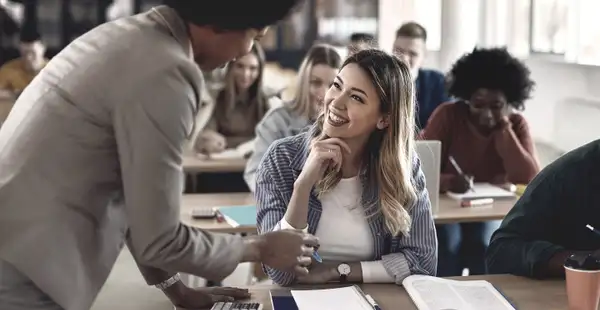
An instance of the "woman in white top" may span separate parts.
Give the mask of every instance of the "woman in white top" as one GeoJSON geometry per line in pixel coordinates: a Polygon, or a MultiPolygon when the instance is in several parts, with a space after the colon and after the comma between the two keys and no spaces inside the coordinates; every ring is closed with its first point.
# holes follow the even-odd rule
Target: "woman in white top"
{"type": "Polygon", "coordinates": [[[323,263],[312,262],[310,275],[296,279],[293,274],[266,267],[267,274],[278,284],[342,282],[387,282],[400,284],[405,277],[411,274],[435,275],[437,260],[437,243],[430,204],[420,163],[414,150],[414,90],[409,68],[397,58],[377,50],[371,49],[358,52],[347,59],[325,96],[323,112],[309,131],[274,142],[264,156],[257,170],[256,187],[258,233],[282,229],[304,229],[320,238],[319,252],[323,259],[323,263]]]}

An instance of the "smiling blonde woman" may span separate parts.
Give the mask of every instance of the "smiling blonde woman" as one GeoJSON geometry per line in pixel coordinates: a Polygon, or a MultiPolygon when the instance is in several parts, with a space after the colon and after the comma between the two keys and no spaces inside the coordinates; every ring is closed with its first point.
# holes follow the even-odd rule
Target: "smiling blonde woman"
{"type": "Polygon", "coordinates": [[[309,276],[300,278],[271,268],[266,269],[272,280],[280,285],[289,285],[295,282],[314,284],[332,282],[400,283],[409,274],[435,275],[437,260],[437,243],[429,198],[419,160],[414,149],[415,124],[414,115],[414,91],[410,70],[404,62],[381,51],[371,49],[357,52],[346,60],[324,98],[324,109],[310,130],[275,142],[267,151],[257,170],[256,190],[258,230],[260,234],[282,229],[296,229],[310,232],[319,238],[323,263],[314,265],[309,276]]]}

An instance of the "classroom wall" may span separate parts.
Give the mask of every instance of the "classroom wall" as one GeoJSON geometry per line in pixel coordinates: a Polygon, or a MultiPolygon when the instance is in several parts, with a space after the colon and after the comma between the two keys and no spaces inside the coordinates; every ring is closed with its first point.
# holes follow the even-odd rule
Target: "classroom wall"
{"type": "MultiPolygon", "coordinates": [[[[527,102],[524,114],[529,122],[533,137],[538,142],[546,144],[561,151],[568,151],[593,140],[600,138],[600,86],[600,67],[571,64],[556,60],[550,60],[543,56],[531,55],[525,61],[531,70],[533,79],[538,83],[532,99],[527,102]]],[[[430,52],[425,66],[442,70],[438,53],[430,52]]]]}

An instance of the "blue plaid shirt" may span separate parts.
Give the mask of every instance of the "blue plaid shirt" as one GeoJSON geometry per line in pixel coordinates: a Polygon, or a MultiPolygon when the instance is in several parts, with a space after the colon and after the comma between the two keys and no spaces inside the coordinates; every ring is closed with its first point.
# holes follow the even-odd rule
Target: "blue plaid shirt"
{"type": "MultiPolygon", "coordinates": [[[[383,215],[378,210],[376,214],[366,214],[374,240],[374,255],[373,260],[381,260],[387,272],[394,277],[396,283],[400,285],[404,278],[412,274],[435,275],[437,266],[437,238],[428,193],[425,186],[425,178],[420,165],[420,161],[415,153],[413,167],[413,181],[416,187],[417,199],[409,211],[412,222],[411,230],[408,236],[393,236],[385,226],[383,215]]],[[[255,197],[257,205],[257,228],[259,233],[266,233],[280,228],[280,222],[283,218],[292,195],[294,183],[301,171],[308,155],[310,141],[312,134],[312,129],[297,135],[278,140],[271,145],[262,160],[257,170],[255,197]]],[[[308,225],[308,232],[314,235],[318,226],[322,210],[321,203],[314,193],[309,198],[308,225]]],[[[280,285],[292,285],[295,279],[293,274],[265,267],[268,275],[274,282],[280,285]]],[[[378,195],[378,190],[364,187],[362,195],[363,206],[368,206],[379,200],[378,195]]]]}

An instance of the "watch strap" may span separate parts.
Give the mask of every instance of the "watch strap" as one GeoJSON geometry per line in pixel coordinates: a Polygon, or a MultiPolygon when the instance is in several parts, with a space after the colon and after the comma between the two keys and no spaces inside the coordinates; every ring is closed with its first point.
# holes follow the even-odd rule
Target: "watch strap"
{"type": "Polygon", "coordinates": [[[347,283],[348,277],[346,274],[340,274],[339,282],[343,284],[347,283]]]}
{"type": "Polygon", "coordinates": [[[160,283],[155,285],[155,287],[161,290],[164,290],[170,287],[181,280],[181,278],[179,274],[177,273],[168,279],[160,283]]]}

